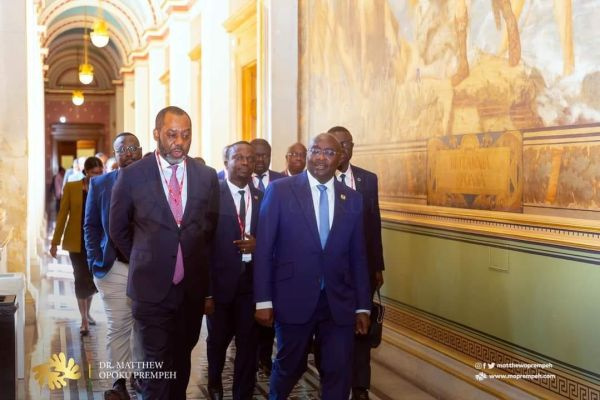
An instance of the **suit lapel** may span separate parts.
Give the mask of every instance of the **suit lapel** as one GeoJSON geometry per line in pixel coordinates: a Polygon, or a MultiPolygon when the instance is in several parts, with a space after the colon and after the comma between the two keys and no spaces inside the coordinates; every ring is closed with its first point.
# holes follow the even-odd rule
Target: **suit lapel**
{"type": "Polygon", "coordinates": [[[251,223],[250,230],[253,236],[256,236],[257,223],[260,205],[260,195],[258,190],[255,191],[250,185],[250,191],[252,204],[252,208],[251,223]]]}
{"type": "Polygon", "coordinates": [[[364,182],[363,183],[364,178],[362,175],[361,171],[356,167],[352,165],[351,165],[355,186],[356,191],[360,192],[363,188],[364,182]]]}
{"type": "MultiPolygon", "coordinates": [[[[154,198],[157,199],[157,202],[166,220],[168,220],[174,229],[179,229],[169,205],[168,200],[165,194],[163,186],[163,176],[160,171],[156,158],[156,156],[151,156],[148,158],[152,158],[152,164],[148,172],[148,182],[154,182],[152,185],[154,194],[154,198]]],[[[189,195],[189,189],[188,192],[189,195]]]]}
{"type": "Polygon", "coordinates": [[[304,172],[295,185],[292,187],[296,198],[299,203],[314,241],[320,249],[321,246],[314,208],[310,185],[309,184],[307,176],[307,172],[304,172]]]}
{"type": "Polygon", "coordinates": [[[334,236],[339,229],[339,225],[340,225],[343,218],[346,196],[343,192],[344,190],[343,184],[334,179],[334,214],[333,218],[332,225],[326,244],[325,249],[329,246],[332,241],[334,236]]]}
{"type": "Polygon", "coordinates": [[[197,194],[199,189],[198,186],[194,180],[193,177],[197,176],[196,172],[196,166],[194,163],[193,159],[188,157],[187,161],[185,163],[185,171],[186,175],[185,179],[187,183],[187,194],[186,207],[185,207],[182,219],[182,225],[186,222],[190,212],[193,207],[193,200],[199,196],[197,194]]]}

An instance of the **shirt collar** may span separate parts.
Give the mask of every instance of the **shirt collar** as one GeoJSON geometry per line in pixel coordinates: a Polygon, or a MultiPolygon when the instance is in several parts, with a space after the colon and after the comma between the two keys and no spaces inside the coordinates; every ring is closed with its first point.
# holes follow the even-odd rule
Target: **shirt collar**
{"type": "MultiPolygon", "coordinates": [[[[268,178],[270,178],[270,173],[269,173],[270,171],[268,170],[264,172],[264,176],[268,178]]],[[[253,172],[252,176],[258,178],[256,179],[260,179],[260,176],[258,174],[254,173],[253,172]]]]}
{"type": "Polygon", "coordinates": [[[230,190],[233,196],[234,195],[239,194],[238,192],[241,190],[245,190],[245,193],[249,193],[250,191],[248,183],[244,188],[240,188],[231,182],[230,182],[228,178],[226,181],[230,190]]]}
{"type": "Polygon", "coordinates": [[[341,174],[345,174],[345,177],[348,179],[352,177],[353,177],[352,169],[350,164],[349,163],[347,170],[342,172],[336,169],[335,174],[337,178],[339,178],[341,174]]]}
{"type": "MultiPolygon", "coordinates": [[[[316,187],[322,184],[314,177],[313,177],[309,171],[307,171],[307,175],[309,183],[309,184],[311,188],[316,187]]],[[[333,176],[330,180],[323,184],[327,187],[327,189],[333,192],[334,188],[334,178],[333,176]]]]}

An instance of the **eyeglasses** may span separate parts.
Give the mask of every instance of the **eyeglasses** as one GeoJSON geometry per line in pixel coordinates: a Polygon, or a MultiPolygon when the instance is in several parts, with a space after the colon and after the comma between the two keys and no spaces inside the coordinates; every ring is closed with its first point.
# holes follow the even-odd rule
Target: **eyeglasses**
{"type": "Polygon", "coordinates": [[[238,154],[231,157],[234,161],[239,162],[241,162],[245,160],[250,163],[256,162],[254,161],[256,160],[255,156],[248,156],[246,157],[238,154]]]}
{"type": "Polygon", "coordinates": [[[330,158],[334,158],[337,153],[335,150],[331,149],[312,148],[308,150],[312,155],[317,157],[321,155],[322,153],[325,157],[330,158]]]}
{"type": "Polygon", "coordinates": [[[294,157],[305,158],[307,154],[306,152],[290,152],[286,154],[289,157],[294,157]]]}
{"type": "Polygon", "coordinates": [[[132,145],[127,147],[123,146],[117,149],[114,149],[115,153],[119,154],[123,154],[127,152],[131,153],[132,154],[136,152],[141,149],[141,146],[136,146],[132,145]]]}

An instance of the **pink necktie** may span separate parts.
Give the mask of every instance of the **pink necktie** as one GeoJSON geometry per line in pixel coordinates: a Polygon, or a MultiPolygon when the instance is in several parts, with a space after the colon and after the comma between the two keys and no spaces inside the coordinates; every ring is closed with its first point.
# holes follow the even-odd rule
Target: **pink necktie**
{"type": "MultiPolygon", "coordinates": [[[[173,165],[169,167],[172,169],[172,174],[169,183],[169,205],[173,215],[177,223],[180,224],[183,216],[183,210],[180,185],[176,176],[178,165],[173,165]]],[[[175,284],[180,283],[184,276],[184,269],[181,245],[179,243],[175,267],[175,270],[172,281],[175,284]]]]}

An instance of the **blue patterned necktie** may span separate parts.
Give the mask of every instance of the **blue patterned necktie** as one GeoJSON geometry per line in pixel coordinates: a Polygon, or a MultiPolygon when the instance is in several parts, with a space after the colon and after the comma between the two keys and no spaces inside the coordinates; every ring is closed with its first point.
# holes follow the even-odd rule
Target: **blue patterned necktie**
{"type": "Polygon", "coordinates": [[[324,185],[316,185],[320,192],[319,207],[319,234],[322,247],[324,250],[330,230],[329,221],[329,208],[327,192],[326,193],[327,187],[324,185]]]}
{"type": "Polygon", "coordinates": [[[265,192],[265,187],[263,182],[263,178],[267,175],[265,174],[260,174],[262,175],[258,175],[259,185],[259,190],[262,190],[260,191],[265,192]]]}

